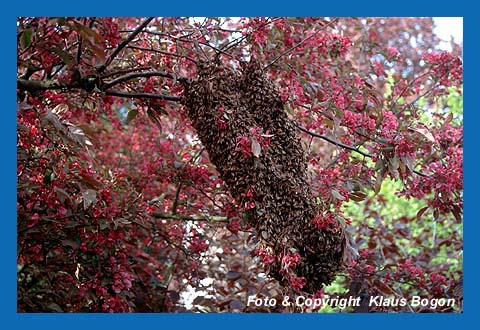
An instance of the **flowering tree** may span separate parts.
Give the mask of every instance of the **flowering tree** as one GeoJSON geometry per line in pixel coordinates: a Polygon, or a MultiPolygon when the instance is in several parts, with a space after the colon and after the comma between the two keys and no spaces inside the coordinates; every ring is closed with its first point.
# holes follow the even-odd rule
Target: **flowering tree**
{"type": "MultiPolygon", "coordinates": [[[[357,297],[363,302],[374,296],[396,298],[417,295],[428,298],[452,297],[462,302],[462,270],[461,266],[463,189],[462,89],[463,75],[460,45],[452,44],[452,52],[440,51],[429,18],[204,18],[91,18],[19,18],[17,43],[18,269],[18,311],[29,311],[298,311],[300,306],[256,306],[246,304],[250,295],[278,300],[287,295],[357,297]]],[[[362,304],[346,311],[430,311],[432,306],[369,305],[362,304]]],[[[435,311],[460,311],[460,304],[435,311]]]]}

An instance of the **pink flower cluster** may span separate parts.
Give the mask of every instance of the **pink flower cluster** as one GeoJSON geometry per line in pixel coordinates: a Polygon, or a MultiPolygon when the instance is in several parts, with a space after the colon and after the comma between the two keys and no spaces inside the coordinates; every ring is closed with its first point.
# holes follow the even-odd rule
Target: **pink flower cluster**
{"type": "Polygon", "coordinates": [[[192,229],[191,233],[193,237],[191,238],[190,242],[189,247],[192,252],[196,254],[199,254],[208,250],[208,245],[205,239],[202,238],[197,235],[197,231],[192,229]]]}
{"type": "Polygon", "coordinates": [[[217,113],[218,112],[216,116],[217,126],[219,130],[223,130],[227,129],[227,121],[225,115],[225,110],[222,106],[217,109],[217,113]]]}
{"type": "Polygon", "coordinates": [[[318,229],[322,230],[327,229],[331,229],[336,226],[337,223],[334,214],[330,213],[325,214],[327,215],[322,215],[320,214],[316,217],[313,220],[314,224],[316,225],[318,229]]]}
{"type": "Polygon", "coordinates": [[[249,137],[240,135],[241,136],[237,136],[236,141],[236,147],[235,151],[238,152],[242,153],[243,156],[247,158],[251,157],[253,154],[252,155],[251,145],[251,141],[249,137]]]}
{"type": "Polygon", "coordinates": [[[444,290],[444,286],[445,288],[448,284],[446,279],[443,275],[435,273],[431,273],[429,278],[432,286],[432,291],[433,291],[438,294],[441,294],[444,290]]]}
{"type": "Polygon", "coordinates": [[[249,136],[241,135],[237,136],[236,141],[236,147],[235,151],[242,153],[244,157],[248,158],[253,156],[252,149],[252,142],[254,138],[257,141],[261,147],[268,147],[271,141],[271,136],[268,129],[264,134],[262,127],[251,127],[249,131],[249,136]]]}
{"type": "Polygon", "coordinates": [[[282,259],[283,265],[288,268],[295,268],[297,264],[300,259],[300,255],[297,253],[292,253],[294,254],[289,254],[285,255],[282,259]]]}
{"type": "Polygon", "coordinates": [[[320,35],[316,38],[312,38],[310,45],[317,47],[320,52],[325,55],[328,55],[333,58],[345,56],[350,47],[352,43],[350,39],[346,37],[337,34],[331,33],[318,34],[320,35]]]}
{"type": "Polygon", "coordinates": [[[422,275],[423,274],[422,270],[418,267],[414,266],[410,260],[408,259],[407,258],[404,262],[399,265],[401,267],[399,268],[405,270],[413,277],[418,277],[422,275]]]}
{"type": "Polygon", "coordinates": [[[397,48],[389,46],[387,49],[387,54],[388,58],[395,59],[399,54],[399,52],[397,48]]]}
{"type": "Polygon", "coordinates": [[[344,116],[342,120],[343,124],[351,130],[358,128],[362,128],[370,132],[374,131],[376,123],[374,118],[369,117],[367,113],[356,113],[348,110],[344,112],[344,116]]]}
{"type": "Polygon", "coordinates": [[[133,276],[130,274],[126,272],[119,272],[114,274],[114,283],[112,286],[113,291],[118,294],[119,293],[123,290],[127,290],[128,292],[132,286],[133,276]]]}
{"type": "Polygon", "coordinates": [[[458,86],[463,83],[463,64],[462,60],[458,57],[447,51],[444,51],[440,53],[430,53],[423,55],[423,59],[429,64],[430,64],[435,78],[444,86],[458,86]]]}
{"type": "Polygon", "coordinates": [[[395,114],[390,111],[382,110],[383,119],[381,125],[381,132],[382,136],[386,139],[388,143],[393,143],[394,138],[397,134],[397,132],[399,125],[396,117],[395,114]]]}
{"type": "Polygon", "coordinates": [[[251,185],[249,189],[244,193],[241,194],[243,198],[244,202],[244,209],[247,210],[252,209],[256,207],[255,200],[255,198],[254,185],[251,185]]]}
{"type": "Polygon", "coordinates": [[[306,284],[306,280],[305,277],[298,277],[292,276],[290,279],[290,285],[291,285],[293,289],[297,290],[297,291],[302,289],[306,284]]]}
{"type": "Polygon", "coordinates": [[[261,258],[263,263],[268,264],[272,263],[275,261],[275,257],[264,249],[260,248],[257,248],[255,251],[255,255],[260,257],[261,258]]]}

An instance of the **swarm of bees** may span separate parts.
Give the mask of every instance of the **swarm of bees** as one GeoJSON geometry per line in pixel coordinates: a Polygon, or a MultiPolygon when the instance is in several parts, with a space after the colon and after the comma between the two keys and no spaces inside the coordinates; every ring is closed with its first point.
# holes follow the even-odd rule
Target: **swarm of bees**
{"type": "Polygon", "coordinates": [[[276,87],[255,61],[242,63],[241,69],[237,70],[225,66],[218,61],[204,62],[198,64],[198,79],[189,83],[185,87],[183,102],[190,119],[209,155],[211,161],[215,166],[239,205],[243,205],[247,200],[255,204],[244,211],[244,216],[249,225],[255,229],[259,240],[276,258],[274,262],[268,265],[269,274],[287,286],[288,282],[282,271],[282,258],[288,250],[300,254],[300,260],[294,269],[296,276],[306,278],[306,284],[301,291],[312,293],[331,283],[342,266],[345,234],[342,230],[319,229],[312,221],[321,211],[315,201],[309,184],[306,157],[301,141],[297,136],[295,124],[288,116],[284,109],[284,104],[276,87]],[[252,155],[248,156],[238,151],[238,136],[252,137],[252,155]],[[252,134],[252,128],[260,128],[262,134],[269,139],[268,145],[263,145],[260,149],[252,134]],[[246,197],[248,191],[253,189],[253,196],[246,197]],[[218,124],[219,120],[227,124],[223,126],[218,124]]]}

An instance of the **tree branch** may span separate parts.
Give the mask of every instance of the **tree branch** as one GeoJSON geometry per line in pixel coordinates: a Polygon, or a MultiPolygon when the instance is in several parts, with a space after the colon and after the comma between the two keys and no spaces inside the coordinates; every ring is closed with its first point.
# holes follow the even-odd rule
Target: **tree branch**
{"type": "Polygon", "coordinates": [[[150,66],[143,66],[139,67],[122,69],[115,71],[110,72],[102,74],[101,77],[102,78],[108,78],[116,75],[125,74],[133,72],[143,71],[152,69],[152,67],[150,66]]]}
{"type": "Polygon", "coordinates": [[[184,58],[196,64],[197,62],[196,60],[191,57],[187,56],[188,55],[183,55],[160,50],[158,49],[144,47],[136,46],[128,46],[127,48],[135,49],[140,50],[158,53],[163,54],[168,56],[172,56],[177,57],[184,58]]]}
{"type": "Polygon", "coordinates": [[[158,212],[154,212],[152,217],[163,219],[179,220],[188,221],[203,221],[215,223],[220,222],[228,222],[228,218],[224,216],[206,216],[198,215],[190,216],[180,215],[168,213],[158,212]]]}
{"type": "Polygon", "coordinates": [[[56,81],[52,80],[35,80],[17,79],[17,88],[24,90],[34,91],[49,90],[55,90],[76,88],[80,88],[80,86],[75,84],[76,85],[70,85],[56,81]]]}
{"type": "MultiPolygon", "coordinates": [[[[227,51],[232,48],[238,45],[250,35],[256,31],[257,31],[277,21],[282,19],[282,17],[278,17],[270,20],[257,27],[251,31],[247,34],[243,35],[240,37],[233,40],[222,46],[222,51],[227,51]]],[[[237,32],[241,32],[243,31],[239,31],[237,32]]]]}
{"type": "Polygon", "coordinates": [[[180,182],[177,188],[175,195],[175,197],[172,208],[172,215],[175,215],[176,217],[178,203],[179,199],[180,192],[182,188],[183,185],[182,182],[180,182]]]}
{"type": "Polygon", "coordinates": [[[360,150],[356,147],[344,144],[326,136],[318,134],[319,133],[312,132],[308,130],[304,127],[297,124],[297,128],[306,133],[310,135],[315,137],[320,138],[328,142],[348,150],[354,151],[366,157],[372,158],[374,156],[372,155],[364,152],[360,150]]]}
{"type": "MultiPolygon", "coordinates": [[[[147,72],[137,72],[119,77],[111,81],[104,84],[102,88],[107,89],[118,84],[137,78],[146,78],[150,77],[157,76],[174,79],[176,78],[174,75],[167,72],[157,71],[151,71],[147,72]]],[[[177,80],[186,80],[186,78],[180,78],[177,80]]]]}
{"type": "MultiPolygon", "coordinates": [[[[66,89],[82,89],[82,86],[76,84],[67,84],[56,81],[50,80],[33,80],[17,79],[17,88],[24,90],[33,91],[57,90],[66,89]]],[[[176,102],[180,101],[182,98],[177,96],[165,95],[161,94],[145,93],[131,93],[119,91],[112,91],[108,90],[103,92],[107,95],[132,98],[142,98],[157,99],[176,102]]],[[[119,80],[115,79],[114,81],[119,80]]],[[[124,81],[120,81],[119,83],[124,81]]],[[[111,85],[107,86],[110,87],[111,85]]]]}
{"type": "Polygon", "coordinates": [[[159,99],[169,101],[177,102],[181,101],[182,98],[177,96],[164,95],[160,94],[146,93],[130,93],[119,91],[112,91],[108,90],[104,92],[107,95],[123,97],[136,98],[142,98],[159,99]]]}
{"type": "Polygon", "coordinates": [[[151,17],[149,18],[148,18],[140,25],[121,43],[118,46],[109,56],[106,60],[105,63],[98,68],[97,71],[99,73],[103,72],[110,64],[123,48],[125,48],[145,27],[155,18],[151,17]]]}
{"type": "MultiPolygon", "coordinates": [[[[312,132],[308,130],[304,127],[297,124],[297,128],[302,131],[310,135],[315,137],[320,138],[328,142],[348,150],[356,152],[364,156],[369,158],[373,158],[373,155],[364,152],[360,150],[356,147],[344,144],[326,136],[318,134],[319,133],[312,132]]],[[[420,176],[425,177],[430,176],[426,174],[417,170],[413,170],[412,172],[420,176]]]]}
{"type": "MultiPolygon", "coordinates": [[[[179,36],[174,36],[167,33],[154,31],[145,30],[144,33],[160,36],[162,36],[178,41],[186,42],[191,43],[197,43],[208,47],[214,50],[215,52],[224,54],[232,58],[235,58],[231,54],[226,51],[215,46],[207,42],[195,40],[189,38],[193,33],[193,32],[187,35],[179,36]]],[[[147,49],[142,50],[148,50],[175,56],[175,55],[189,59],[197,63],[193,58],[183,55],[179,55],[154,49],[147,49]]],[[[129,47],[138,49],[142,49],[141,47],[133,46],[129,46],[129,47]]],[[[123,30],[122,32],[130,32],[127,30],[123,30]]]]}

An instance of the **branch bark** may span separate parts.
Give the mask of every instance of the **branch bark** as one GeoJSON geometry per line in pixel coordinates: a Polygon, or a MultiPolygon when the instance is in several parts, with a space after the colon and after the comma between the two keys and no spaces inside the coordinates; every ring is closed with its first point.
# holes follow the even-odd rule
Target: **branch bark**
{"type": "Polygon", "coordinates": [[[105,63],[98,68],[97,71],[99,73],[103,72],[110,64],[120,52],[120,51],[128,45],[153,19],[153,17],[149,17],[151,18],[148,18],[140,25],[128,36],[126,40],[119,44],[117,48],[112,52],[106,60],[105,63]]]}
{"type": "Polygon", "coordinates": [[[374,156],[372,155],[364,152],[360,150],[356,147],[344,144],[335,140],[324,135],[321,135],[317,133],[308,130],[304,127],[297,124],[297,128],[302,131],[310,135],[315,137],[320,138],[328,142],[348,150],[356,152],[366,157],[372,158],[374,156]]]}
{"type": "Polygon", "coordinates": [[[147,70],[151,70],[153,68],[150,66],[141,66],[139,67],[138,67],[123,69],[102,74],[101,77],[102,78],[108,78],[116,75],[125,74],[133,72],[138,72],[147,70]]]}
{"type": "MultiPolygon", "coordinates": [[[[148,93],[131,93],[119,91],[105,90],[107,88],[138,77],[159,76],[165,76],[174,79],[175,77],[170,74],[162,72],[149,72],[145,73],[137,73],[120,77],[100,87],[105,94],[107,95],[132,98],[140,98],[159,99],[169,101],[178,102],[182,100],[182,97],[168,95],[148,93]]],[[[17,81],[17,88],[22,90],[33,91],[57,90],[86,89],[77,83],[67,84],[52,80],[28,80],[19,78],[17,81]]],[[[86,90],[90,92],[92,90],[86,90]]]]}
{"type": "Polygon", "coordinates": [[[153,217],[161,219],[181,220],[186,221],[204,221],[214,223],[228,222],[228,218],[225,216],[207,216],[197,215],[191,216],[181,215],[169,213],[158,212],[154,212],[153,217]]]}
{"type": "MultiPolygon", "coordinates": [[[[302,131],[310,135],[315,137],[320,138],[328,142],[348,150],[356,152],[364,156],[369,158],[373,158],[373,155],[364,152],[353,146],[347,145],[339,142],[333,139],[326,136],[315,133],[308,130],[304,127],[297,124],[297,128],[302,131]]],[[[424,173],[417,170],[413,170],[412,172],[420,176],[424,177],[428,177],[429,175],[424,173]]]]}
{"type": "MultiPolygon", "coordinates": [[[[157,71],[151,71],[147,72],[137,72],[119,77],[106,83],[105,82],[102,88],[107,89],[111,87],[136,78],[145,78],[157,76],[173,79],[177,79],[174,75],[167,72],[157,71]]],[[[184,79],[182,80],[187,80],[184,78],[180,78],[179,80],[184,79]]]]}
{"type": "Polygon", "coordinates": [[[178,102],[182,100],[182,98],[177,96],[173,96],[160,94],[146,93],[131,93],[119,91],[112,91],[108,90],[104,92],[107,95],[123,97],[134,98],[140,98],[159,99],[169,101],[178,102]]]}
{"type": "Polygon", "coordinates": [[[34,91],[49,90],[56,90],[65,89],[80,88],[80,86],[75,84],[71,85],[65,84],[57,81],[51,80],[35,80],[17,79],[17,88],[24,90],[34,91]]]}

